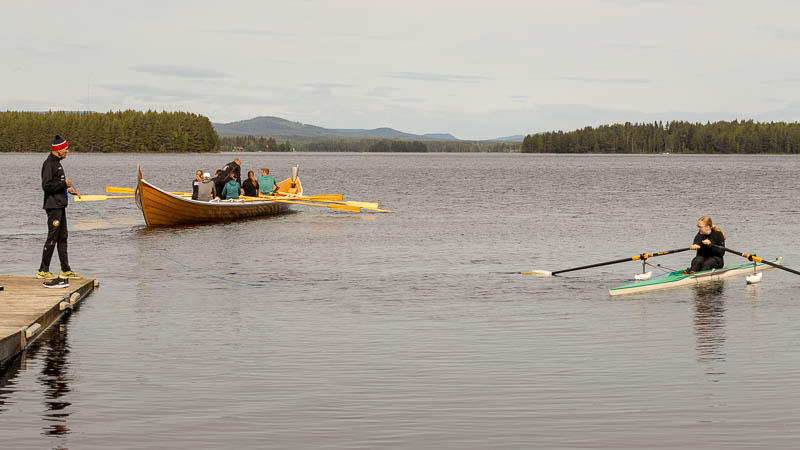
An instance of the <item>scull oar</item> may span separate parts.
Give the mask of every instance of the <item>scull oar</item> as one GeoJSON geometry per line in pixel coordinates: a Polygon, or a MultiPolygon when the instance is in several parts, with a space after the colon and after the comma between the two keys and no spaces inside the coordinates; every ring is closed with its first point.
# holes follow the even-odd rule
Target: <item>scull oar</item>
{"type": "Polygon", "coordinates": [[[800,271],[795,270],[778,264],[767,261],[753,254],[749,254],[740,252],[732,249],[712,244],[710,246],[725,250],[727,252],[735,254],[743,257],[749,260],[757,263],[761,263],[777,268],[799,275],[800,275],[800,271]]]}
{"type": "Polygon", "coordinates": [[[519,272],[522,274],[534,275],[546,277],[553,276],[562,273],[597,267],[631,261],[645,260],[652,257],[659,256],[686,251],[691,249],[689,248],[684,248],[671,250],[651,253],[644,253],[627,258],[577,267],[550,272],[551,271],[538,270],[519,272]]]}

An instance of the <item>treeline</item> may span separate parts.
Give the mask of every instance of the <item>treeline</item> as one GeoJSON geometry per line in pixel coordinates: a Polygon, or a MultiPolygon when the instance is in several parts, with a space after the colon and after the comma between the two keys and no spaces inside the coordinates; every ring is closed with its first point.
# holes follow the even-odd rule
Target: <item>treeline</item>
{"type": "Polygon", "coordinates": [[[218,137],[207,117],[185,112],[126,111],[104,113],[86,112],[0,112],[0,152],[49,152],[54,135],[60,135],[68,140],[71,150],[93,152],[212,152],[218,149],[218,137]]]}
{"type": "Polygon", "coordinates": [[[497,142],[445,141],[409,141],[382,139],[361,139],[357,140],[341,139],[335,139],[319,141],[309,140],[300,140],[292,143],[288,140],[279,145],[274,137],[243,136],[232,137],[223,136],[220,140],[220,150],[225,151],[298,151],[321,152],[481,152],[503,152],[518,151],[519,143],[497,142]]]}
{"type": "Polygon", "coordinates": [[[570,132],[549,132],[525,136],[522,146],[522,152],[531,153],[729,153],[800,153],[800,124],[780,122],[762,123],[751,121],[723,121],[703,124],[680,121],[634,124],[630,123],[588,127],[570,132]]]}
{"type": "Polygon", "coordinates": [[[289,152],[295,150],[291,142],[287,140],[279,144],[274,137],[256,136],[227,136],[220,138],[219,143],[220,151],[245,151],[249,152],[260,151],[266,151],[289,152]]]}

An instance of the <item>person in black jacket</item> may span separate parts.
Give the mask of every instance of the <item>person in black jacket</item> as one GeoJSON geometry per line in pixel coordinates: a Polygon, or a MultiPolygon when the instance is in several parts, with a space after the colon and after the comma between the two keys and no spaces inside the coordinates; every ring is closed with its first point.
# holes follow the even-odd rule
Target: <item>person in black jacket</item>
{"type": "Polygon", "coordinates": [[[697,253],[691,264],[690,273],[724,267],[724,260],[723,260],[726,235],[719,227],[713,225],[710,216],[703,216],[697,222],[698,233],[695,237],[690,249],[696,249],[697,253]]]}
{"type": "Polygon", "coordinates": [[[238,157],[233,161],[226,164],[221,170],[221,183],[223,187],[231,178],[231,175],[235,174],[237,181],[241,181],[241,161],[238,157]]]}
{"type": "Polygon", "coordinates": [[[41,170],[42,186],[44,193],[43,207],[47,214],[48,234],[43,250],[42,260],[36,278],[83,278],[71,270],[68,260],[67,243],[68,239],[66,209],[68,202],[67,194],[71,193],[80,197],[80,193],[72,185],[72,181],[66,178],[61,162],[69,152],[68,142],[56,134],[52,145],[50,154],[44,162],[41,170]],[[61,271],[58,277],[49,271],[49,267],[53,252],[57,248],[61,266],[61,271]]]}

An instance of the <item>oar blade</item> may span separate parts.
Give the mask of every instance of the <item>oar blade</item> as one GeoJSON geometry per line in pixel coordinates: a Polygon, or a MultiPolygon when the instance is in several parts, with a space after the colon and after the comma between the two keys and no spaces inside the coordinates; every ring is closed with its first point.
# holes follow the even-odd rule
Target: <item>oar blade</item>
{"type": "Polygon", "coordinates": [[[543,277],[552,277],[553,275],[551,271],[539,270],[531,270],[533,271],[528,271],[520,272],[521,274],[538,276],[543,277]]]}
{"type": "Polygon", "coordinates": [[[111,193],[131,193],[129,194],[135,193],[135,189],[133,188],[119,187],[111,186],[107,186],[106,188],[106,192],[111,193]]]}

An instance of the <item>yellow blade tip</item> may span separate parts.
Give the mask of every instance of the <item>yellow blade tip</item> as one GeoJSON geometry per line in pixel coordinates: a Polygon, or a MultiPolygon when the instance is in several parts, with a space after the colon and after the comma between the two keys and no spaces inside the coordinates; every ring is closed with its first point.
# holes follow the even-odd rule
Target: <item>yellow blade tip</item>
{"type": "Polygon", "coordinates": [[[552,273],[553,272],[541,270],[532,270],[534,271],[529,271],[519,272],[522,274],[528,275],[532,275],[544,277],[549,277],[553,276],[552,273]]]}

